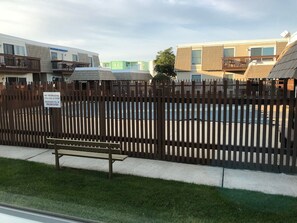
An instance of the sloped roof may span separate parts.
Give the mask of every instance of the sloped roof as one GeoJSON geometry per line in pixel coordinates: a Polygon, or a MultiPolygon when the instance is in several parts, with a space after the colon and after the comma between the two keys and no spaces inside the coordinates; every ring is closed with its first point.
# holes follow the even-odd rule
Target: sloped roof
{"type": "Polygon", "coordinates": [[[73,73],[70,77],[69,80],[72,81],[88,81],[107,80],[116,80],[112,73],[110,69],[101,68],[89,67],[84,67],[80,68],[75,68],[75,69],[73,73]]]}
{"type": "Polygon", "coordinates": [[[273,66],[272,64],[254,64],[256,65],[250,64],[248,67],[248,68],[245,73],[245,77],[248,78],[267,78],[267,77],[273,66]]]}
{"type": "Polygon", "coordinates": [[[297,79],[297,40],[286,47],[285,49],[272,69],[268,77],[269,78],[293,78],[297,79]]]}
{"type": "Polygon", "coordinates": [[[151,79],[152,79],[151,73],[142,71],[126,70],[111,70],[107,68],[101,68],[103,67],[97,68],[92,67],[88,68],[84,67],[85,68],[75,68],[74,72],[73,73],[68,80],[73,81],[88,81],[109,80],[126,80],[143,81],[147,81],[151,79]]]}

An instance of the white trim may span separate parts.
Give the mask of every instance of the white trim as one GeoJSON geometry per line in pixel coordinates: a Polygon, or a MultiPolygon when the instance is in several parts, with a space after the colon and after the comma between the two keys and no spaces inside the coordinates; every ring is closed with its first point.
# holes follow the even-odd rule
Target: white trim
{"type": "Polygon", "coordinates": [[[211,42],[194,43],[184,44],[177,45],[177,48],[188,47],[197,47],[208,46],[225,45],[239,45],[254,44],[258,44],[256,43],[262,44],[276,42],[287,42],[288,40],[282,38],[280,39],[268,39],[250,40],[245,40],[229,41],[211,42]]]}

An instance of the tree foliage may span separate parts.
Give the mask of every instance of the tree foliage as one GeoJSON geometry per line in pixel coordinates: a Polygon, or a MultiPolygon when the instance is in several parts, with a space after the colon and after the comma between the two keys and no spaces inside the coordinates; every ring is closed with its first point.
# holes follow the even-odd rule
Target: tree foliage
{"type": "Polygon", "coordinates": [[[172,79],[170,77],[164,74],[160,73],[158,73],[158,74],[154,76],[152,80],[155,81],[169,81],[172,79]]]}
{"type": "Polygon", "coordinates": [[[175,56],[173,52],[172,47],[168,48],[163,51],[159,51],[157,55],[155,61],[154,59],[155,66],[154,70],[158,73],[156,74],[162,74],[167,76],[171,78],[176,76],[176,74],[174,71],[175,56]]]}

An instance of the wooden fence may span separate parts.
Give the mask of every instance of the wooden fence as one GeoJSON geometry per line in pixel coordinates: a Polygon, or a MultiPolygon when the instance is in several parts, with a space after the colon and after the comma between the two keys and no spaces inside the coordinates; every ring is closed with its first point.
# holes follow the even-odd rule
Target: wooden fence
{"type": "Polygon", "coordinates": [[[209,81],[211,82],[188,83],[184,82],[178,83],[172,82],[154,83],[150,84],[145,82],[106,82],[83,85],[68,84],[64,83],[22,86],[12,85],[1,91],[0,100],[0,144],[46,148],[45,138],[49,136],[121,142],[125,154],[136,157],[165,160],[179,162],[190,163],[278,172],[296,173],[296,161],[297,143],[293,139],[297,138],[297,125],[293,118],[297,116],[296,99],[293,92],[287,91],[287,82],[265,81],[232,82],[228,81],[209,81]],[[43,91],[49,92],[56,91],[61,92],[62,108],[43,108],[43,91]],[[291,136],[292,141],[286,142],[286,136],[291,136]]]}

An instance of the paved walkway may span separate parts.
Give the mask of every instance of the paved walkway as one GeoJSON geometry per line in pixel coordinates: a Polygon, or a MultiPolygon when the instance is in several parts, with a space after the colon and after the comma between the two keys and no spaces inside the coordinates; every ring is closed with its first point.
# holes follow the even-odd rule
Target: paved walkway
{"type": "MultiPolygon", "coordinates": [[[[129,174],[133,175],[173,180],[191,183],[215,186],[227,188],[235,188],[262,192],[270,194],[279,194],[297,197],[297,175],[292,175],[245,170],[238,170],[216,167],[176,163],[163,161],[134,158],[129,158],[122,162],[115,162],[113,165],[113,169],[115,173],[129,174]]],[[[0,157],[12,158],[44,163],[52,165],[55,165],[54,157],[51,149],[44,149],[21,147],[0,145],[0,157]]],[[[61,166],[104,171],[108,172],[108,162],[105,160],[100,160],[96,159],[92,163],[92,159],[73,157],[62,157],[60,161],[61,166]]]]}

